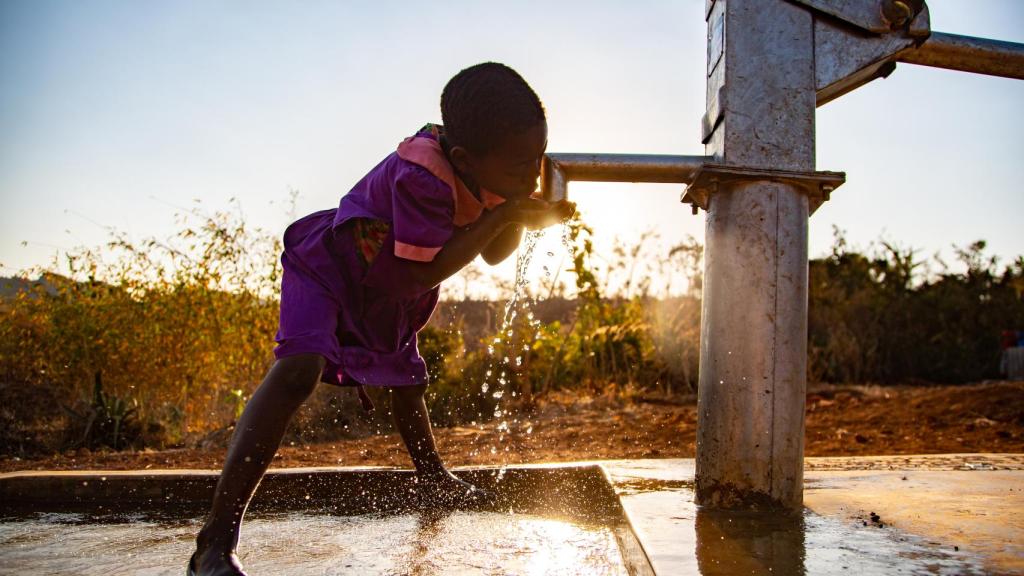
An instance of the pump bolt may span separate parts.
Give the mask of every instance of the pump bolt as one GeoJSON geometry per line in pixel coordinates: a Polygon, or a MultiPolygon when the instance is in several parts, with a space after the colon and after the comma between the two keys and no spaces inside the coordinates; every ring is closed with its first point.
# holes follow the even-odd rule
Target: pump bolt
{"type": "Polygon", "coordinates": [[[907,2],[900,0],[883,0],[881,4],[881,11],[883,19],[887,22],[892,30],[901,28],[907,24],[914,16],[914,11],[907,2]]]}

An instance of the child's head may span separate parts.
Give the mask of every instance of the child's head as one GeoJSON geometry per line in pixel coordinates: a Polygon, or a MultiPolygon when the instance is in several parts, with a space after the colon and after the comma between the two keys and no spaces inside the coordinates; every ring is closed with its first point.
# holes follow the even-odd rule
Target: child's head
{"type": "Polygon", "coordinates": [[[536,94],[519,74],[503,64],[488,62],[462,70],[447,83],[440,98],[447,150],[453,163],[470,187],[480,186],[506,198],[526,197],[535,190],[540,171],[540,165],[547,143],[547,128],[544,108],[536,94]]]}

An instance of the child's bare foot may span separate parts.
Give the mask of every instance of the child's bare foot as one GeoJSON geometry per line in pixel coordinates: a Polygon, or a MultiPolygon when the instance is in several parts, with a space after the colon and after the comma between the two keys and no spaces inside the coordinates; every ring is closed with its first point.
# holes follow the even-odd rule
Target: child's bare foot
{"type": "Polygon", "coordinates": [[[187,576],[246,576],[236,554],[232,551],[222,552],[208,549],[202,552],[198,550],[191,557],[188,565],[187,576]]]}
{"type": "Polygon", "coordinates": [[[485,507],[494,505],[496,501],[496,496],[493,492],[479,488],[471,483],[461,480],[446,470],[426,474],[418,474],[417,479],[417,491],[419,495],[421,506],[428,508],[445,508],[449,509],[485,507]]]}

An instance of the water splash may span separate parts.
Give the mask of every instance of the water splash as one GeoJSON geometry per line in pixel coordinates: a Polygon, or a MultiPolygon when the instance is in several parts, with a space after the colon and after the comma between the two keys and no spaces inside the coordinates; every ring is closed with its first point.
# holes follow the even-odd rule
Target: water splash
{"type": "MultiPolygon", "coordinates": [[[[246,524],[242,560],[252,574],[358,574],[365,575],[416,574],[427,576],[446,574],[558,574],[564,576],[604,574],[625,576],[628,572],[611,526],[596,525],[557,517],[523,513],[455,511],[434,517],[424,514],[370,514],[351,516],[304,512],[251,514],[246,524]]],[[[120,517],[91,520],[65,514],[0,522],[0,574],[71,574],[87,576],[119,573],[172,574],[194,548],[194,535],[204,521],[200,518],[120,517]]]]}
{"type": "MultiPolygon", "coordinates": [[[[561,241],[564,247],[571,257],[575,253],[572,244],[571,231],[570,227],[567,222],[562,223],[561,237],[561,241]]],[[[548,253],[552,256],[554,254],[548,253]]]]}
{"type": "MultiPolygon", "coordinates": [[[[541,323],[530,309],[529,286],[530,280],[528,274],[538,242],[546,231],[527,231],[517,252],[515,278],[512,293],[504,308],[501,324],[495,336],[487,345],[487,352],[491,360],[481,387],[482,395],[488,395],[496,401],[492,417],[497,420],[514,412],[507,404],[517,397],[516,391],[508,389],[513,375],[525,367],[530,349],[530,342],[522,342],[518,348],[514,342],[516,322],[522,312],[528,326],[534,330],[539,329],[541,323]]],[[[569,224],[563,222],[560,240],[571,259],[574,254],[569,224]]],[[[503,443],[512,432],[507,421],[498,426],[499,443],[503,443]]],[[[552,272],[548,262],[542,266],[544,275],[550,281],[552,272]]],[[[491,448],[491,454],[496,454],[499,449],[509,453],[509,446],[491,448]]],[[[526,434],[532,433],[532,426],[520,427],[526,430],[526,434]]],[[[546,254],[548,258],[555,257],[555,252],[548,250],[546,254]]]]}
{"type": "MultiPolygon", "coordinates": [[[[488,343],[487,350],[489,357],[494,358],[499,346],[506,342],[510,342],[514,334],[513,324],[518,314],[520,302],[527,291],[529,282],[527,273],[538,241],[543,235],[543,231],[527,231],[517,254],[516,271],[513,292],[505,306],[502,317],[502,323],[497,336],[488,343]]],[[[512,365],[512,360],[507,354],[500,360],[505,368],[501,369],[494,395],[495,398],[500,400],[504,394],[504,388],[508,381],[506,368],[512,365]]],[[[485,375],[485,379],[481,386],[481,392],[486,395],[491,388],[490,382],[494,372],[493,363],[485,375]]],[[[521,366],[522,362],[521,357],[516,357],[515,367],[521,366]]],[[[526,318],[533,320],[533,315],[531,311],[526,318]]],[[[495,415],[499,412],[501,408],[496,408],[495,415]]]]}
{"type": "Polygon", "coordinates": [[[523,242],[517,254],[515,281],[512,295],[505,308],[501,333],[511,333],[511,327],[518,311],[518,303],[528,284],[527,273],[537,242],[544,232],[540,230],[531,230],[526,232],[523,242]]]}

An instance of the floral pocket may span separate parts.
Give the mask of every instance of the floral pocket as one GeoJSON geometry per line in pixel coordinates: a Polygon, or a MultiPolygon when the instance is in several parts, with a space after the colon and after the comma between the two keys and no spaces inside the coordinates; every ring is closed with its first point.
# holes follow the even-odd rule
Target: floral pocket
{"type": "Polygon", "coordinates": [[[352,232],[356,247],[362,262],[368,266],[373,262],[380,250],[390,230],[390,226],[386,221],[366,218],[353,218],[352,232]]]}

